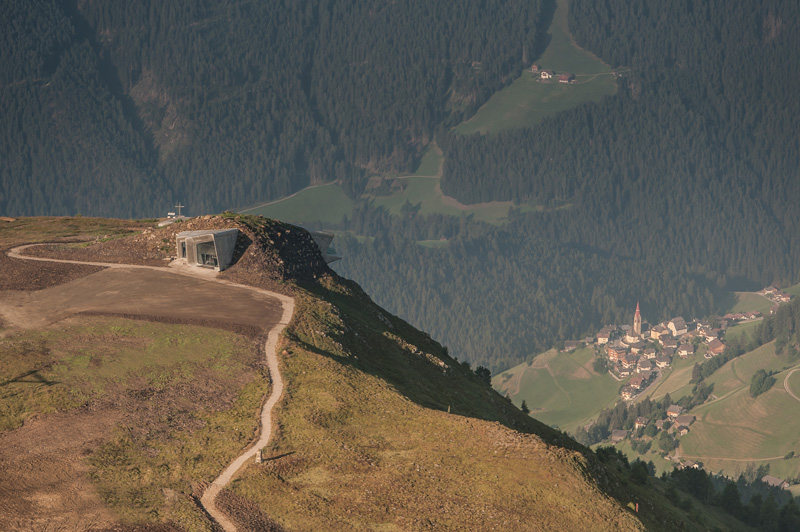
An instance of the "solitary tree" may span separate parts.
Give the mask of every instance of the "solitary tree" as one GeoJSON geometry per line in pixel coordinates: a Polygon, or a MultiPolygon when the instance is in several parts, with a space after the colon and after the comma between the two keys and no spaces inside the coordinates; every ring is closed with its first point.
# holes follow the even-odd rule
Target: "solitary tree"
{"type": "Polygon", "coordinates": [[[520,408],[523,413],[528,414],[530,413],[530,410],[528,406],[527,405],[525,400],[523,400],[521,404],[520,408]]]}

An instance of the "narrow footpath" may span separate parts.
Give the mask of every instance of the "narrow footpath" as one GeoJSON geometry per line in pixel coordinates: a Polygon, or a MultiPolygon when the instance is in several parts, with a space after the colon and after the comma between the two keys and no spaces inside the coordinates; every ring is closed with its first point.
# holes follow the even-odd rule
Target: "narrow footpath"
{"type": "Polygon", "coordinates": [[[188,276],[244,289],[267,295],[280,301],[282,306],[282,314],[280,320],[269,332],[264,348],[271,381],[271,389],[270,394],[263,406],[260,416],[260,430],[258,440],[233,461],[207,488],[200,499],[201,504],[211,517],[221,525],[225,532],[237,532],[236,526],[215,506],[216,498],[221,490],[229,483],[248,460],[254,460],[255,456],[269,443],[272,433],[272,410],[282,397],[284,386],[281,374],[276,350],[280,336],[291,319],[295,307],[293,298],[270,291],[219,279],[214,270],[192,267],[174,260],[167,268],[154,266],[134,265],[44,258],[27,256],[19,253],[23,250],[39,244],[33,244],[15,247],[7,252],[8,257],[16,259],[97,266],[109,268],[127,268],[148,269],[162,272],[166,271],[181,275],[188,276]]]}

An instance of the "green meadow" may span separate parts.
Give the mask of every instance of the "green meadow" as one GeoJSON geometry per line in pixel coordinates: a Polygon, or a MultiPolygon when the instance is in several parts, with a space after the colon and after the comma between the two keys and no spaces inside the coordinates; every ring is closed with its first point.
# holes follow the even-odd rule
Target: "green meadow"
{"type": "Polygon", "coordinates": [[[727,342],[735,338],[740,338],[746,334],[748,338],[752,336],[755,331],[761,323],[761,320],[754,320],[756,321],[743,322],[728,328],[725,332],[725,341],[727,342]]]}
{"type": "Polygon", "coordinates": [[[774,342],[771,342],[730,361],[720,368],[705,381],[714,387],[714,396],[721,397],[742,387],[749,387],[752,376],[759,368],[769,371],[782,369],[785,361],[775,355],[774,342]]]}
{"type": "Polygon", "coordinates": [[[531,410],[531,415],[544,423],[557,426],[566,430],[571,430],[586,423],[600,412],[602,408],[614,405],[619,399],[618,392],[623,383],[616,380],[607,374],[599,375],[592,370],[594,351],[589,348],[582,348],[569,353],[556,353],[553,349],[538,356],[531,364],[523,363],[493,378],[493,386],[502,394],[508,394],[515,404],[520,405],[524,399],[531,410]]]}
{"type": "Polygon", "coordinates": [[[494,94],[487,103],[483,105],[473,117],[453,129],[462,134],[480,133],[493,134],[504,129],[531,126],[539,123],[545,118],[587,102],[599,100],[616,92],[616,81],[611,68],[594,55],[578,46],[570,36],[567,22],[568,0],[558,0],[552,24],[549,30],[550,41],[544,54],[535,62],[543,68],[554,70],[556,74],[569,72],[575,76],[576,84],[562,84],[555,80],[541,81],[538,75],[527,70],[509,86],[494,94]]]}
{"type": "Polygon", "coordinates": [[[337,182],[304,189],[297,193],[284,199],[256,207],[240,211],[241,213],[259,215],[291,223],[309,223],[313,222],[332,223],[341,223],[343,216],[351,216],[354,203],[346,194],[337,182]]]}
{"type": "Polygon", "coordinates": [[[662,377],[652,386],[648,390],[645,395],[653,399],[659,399],[669,393],[672,399],[676,400],[685,395],[689,395],[693,386],[690,382],[693,367],[695,363],[704,361],[703,355],[704,349],[700,348],[694,355],[685,359],[675,356],[671,365],[664,373],[662,377]]]}
{"type": "Polygon", "coordinates": [[[724,310],[723,314],[728,313],[734,313],[750,311],[757,311],[763,314],[768,314],[773,302],[758,293],[748,292],[736,292],[730,294],[730,301],[726,301],[723,306],[724,310]]]}
{"type": "Polygon", "coordinates": [[[800,415],[800,402],[788,395],[782,385],[786,372],[776,374],[777,381],[773,388],[754,399],[749,394],[749,386],[745,386],[727,395],[724,399],[706,404],[693,410],[698,419],[692,424],[690,433],[681,438],[681,453],[688,457],[700,457],[707,469],[733,474],[744,469],[749,460],[759,464],[766,462],[770,464],[771,473],[783,477],[800,475],[800,459],[784,460],[784,456],[791,451],[800,454],[800,425],[794,422],[800,415]]]}

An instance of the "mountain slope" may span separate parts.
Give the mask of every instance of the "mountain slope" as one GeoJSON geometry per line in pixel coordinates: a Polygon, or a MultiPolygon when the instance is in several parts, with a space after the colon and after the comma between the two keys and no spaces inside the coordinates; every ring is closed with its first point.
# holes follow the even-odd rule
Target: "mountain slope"
{"type": "MultiPolygon", "coordinates": [[[[231,510],[241,529],[327,530],[384,528],[409,530],[478,528],[575,530],[590,522],[599,530],[670,530],[682,522],[691,530],[695,526],[685,513],[668,503],[655,484],[642,486],[628,481],[625,469],[605,464],[572,440],[521,413],[466,366],[449,357],[439,343],[378,307],[356,286],[313,264],[319,253],[304,230],[252,217],[212,217],[191,222],[193,228],[238,227],[252,244],[243,248],[239,262],[227,271],[226,278],[262,286],[282,287],[293,294],[297,307],[282,344],[280,357],[286,386],[274,445],[265,450],[266,463],[248,466],[221,499],[220,506],[231,510]],[[636,515],[624,505],[638,503],[649,511],[636,515]],[[280,258],[295,257],[293,268],[280,258]]],[[[192,496],[224,466],[226,453],[234,454],[252,434],[259,389],[264,387],[263,375],[253,380],[241,377],[226,393],[228,409],[203,414],[208,402],[194,395],[191,403],[176,397],[154,416],[86,442],[75,463],[84,465],[109,514],[120,522],[156,530],[159,521],[172,529],[202,530],[210,527],[204,516],[191,507],[192,496]],[[228,431],[237,438],[217,439],[228,431]]],[[[50,413],[34,403],[25,403],[42,428],[63,415],[90,417],[120,393],[134,400],[133,413],[148,405],[148,392],[165,377],[159,366],[143,360],[142,376],[154,380],[142,390],[126,392],[125,387],[142,387],[141,377],[114,387],[93,388],[93,394],[50,413]]],[[[120,259],[126,248],[133,258],[170,252],[171,234],[189,225],[185,223],[82,246],[52,247],[38,254],[120,259]]],[[[4,248],[14,243],[81,234],[120,235],[131,222],[53,219],[5,221],[0,236],[4,248]]],[[[95,321],[88,317],[113,359],[97,358],[104,364],[125,362],[129,354],[114,351],[127,330],[136,330],[138,322],[95,321]]],[[[205,375],[247,370],[249,356],[229,355],[206,364],[205,375]]],[[[195,372],[185,362],[169,373],[174,389],[198,394],[195,372]]],[[[61,351],[43,351],[43,357],[56,357],[55,365],[38,368],[46,382],[66,362],[61,351]]],[[[26,430],[25,426],[0,435],[6,441],[26,430]]],[[[712,512],[704,515],[705,522],[724,522],[712,512]]],[[[67,379],[59,387],[68,391],[79,386],[67,379]]],[[[5,271],[11,271],[23,261],[10,260],[5,271]]],[[[83,278],[50,288],[64,290],[83,278]]],[[[53,335],[68,323],[55,320],[53,335]]],[[[10,322],[3,335],[19,334],[10,322]]],[[[93,347],[98,337],[84,337],[93,347]]],[[[1,297],[20,297],[7,290],[1,297]]],[[[39,264],[24,263],[35,272],[39,264]]]]}

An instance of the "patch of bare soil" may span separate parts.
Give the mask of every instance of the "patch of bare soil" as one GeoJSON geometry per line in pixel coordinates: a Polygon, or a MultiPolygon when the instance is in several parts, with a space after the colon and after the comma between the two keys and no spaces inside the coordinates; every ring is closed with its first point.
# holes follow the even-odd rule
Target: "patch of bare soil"
{"type": "Polygon", "coordinates": [[[82,457],[106,438],[123,416],[121,410],[110,408],[99,412],[82,411],[48,415],[30,420],[21,428],[0,435],[0,531],[61,530],[85,530],[108,526],[114,523],[114,517],[105,507],[88,476],[88,466],[82,457]]]}
{"type": "Polygon", "coordinates": [[[0,290],[13,290],[34,291],[60,285],[99,271],[103,268],[93,266],[56,263],[36,262],[9,258],[6,254],[7,249],[1,249],[0,254],[0,290]]]}
{"type": "Polygon", "coordinates": [[[67,283],[34,292],[0,291],[0,317],[8,327],[33,328],[42,327],[78,313],[106,314],[149,319],[174,323],[187,323],[215,326],[253,336],[258,331],[268,329],[280,318],[282,310],[279,301],[253,291],[154,270],[117,268],[103,270],[67,283]]]}
{"type": "Polygon", "coordinates": [[[135,248],[124,242],[133,237],[124,238],[99,244],[64,244],[60,243],[40,245],[26,249],[24,254],[29,256],[50,258],[66,260],[120,264],[130,264],[160,267],[166,267],[171,259],[165,252],[153,252],[144,248],[135,248]]]}

